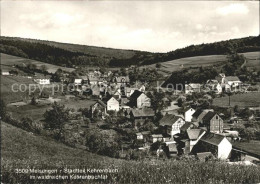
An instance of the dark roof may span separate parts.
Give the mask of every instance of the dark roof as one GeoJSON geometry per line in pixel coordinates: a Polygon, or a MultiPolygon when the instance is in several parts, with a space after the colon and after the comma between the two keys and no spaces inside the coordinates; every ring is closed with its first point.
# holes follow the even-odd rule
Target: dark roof
{"type": "Polygon", "coordinates": [[[193,124],[191,122],[185,122],[185,123],[180,129],[181,131],[185,131],[193,124]]]}
{"type": "Polygon", "coordinates": [[[217,146],[218,146],[225,137],[226,136],[223,136],[221,135],[208,132],[209,133],[204,134],[200,140],[201,141],[217,146]]]}
{"type": "Polygon", "coordinates": [[[200,129],[189,129],[191,130],[187,130],[187,134],[189,139],[193,140],[198,139],[199,136],[204,132],[206,132],[204,130],[200,129]]]}
{"type": "Polygon", "coordinates": [[[132,109],[132,111],[131,111],[134,117],[153,117],[155,115],[153,110],[149,108],[144,108],[142,109],[132,109]]]}
{"type": "Polygon", "coordinates": [[[197,119],[199,116],[203,111],[202,109],[199,109],[195,111],[192,116],[193,117],[197,119]]]}
{"type": "Polygon", "coordinates": [[[167,125],[171,126],[180,118],[182,117],[171,114],[167,114],[159,121],[161,122],[159,122],[161,126],[163,126],[167,125]]]}
{"type": "Polygon", "coordinates": [[[98,99],[96,103],[98,103],[104,107],[106,107],[106,105],[103,101],[99,100],[98,99]]]}
{"type": "Polygon", "coordinates": [[[215,112],[209,111],[210,112],[206,112],[208,113],[202,118],[203,122],[210,122],[210,120],[217,114],[215,112]]]}
{"type": "Polygon", "coordinates": [[[129,97],[131,98],[135,98],[136,99],[144,92],[141,92],[137,90],[133,91],[135,92],[129,97]]]}

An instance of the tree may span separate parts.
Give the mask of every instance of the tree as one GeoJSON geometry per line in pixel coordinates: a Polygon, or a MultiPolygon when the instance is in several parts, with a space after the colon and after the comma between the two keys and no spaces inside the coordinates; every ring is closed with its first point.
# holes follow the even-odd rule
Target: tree
{"type": "Polygon", "coordinates": [[[167,102],[166,104],[164,97],[165,99],[165,95],[166,96],[164,92],[160,91],[158,91],[154,90],[153,93],[149,93],[147,94],[148,96],[151,100],[151,104],[152,108],[155,112],[155,113],[159,112],[164,109],[167,105],[167,102]]]}
{"type": "Polygon", "coordinates": [[[36,105],[37,103],[35,97],[33,96],[31,100],[31,105],[36,105]]]}
{"type": "Polygon", "coordinates": [[[43,73],[46,73],[47,71],[47,66],[46,65],[42,65],[41,64],[40,69],[43,73]]]}
{"type": "Polygon", "coordinates": [[[61,135],[62,135],[65,123],[68,122],[69,118],[69,109],[65,108],[65,106],[63,105],[61,105],[56,102],[54,102],[54,103],[51,110],[47,110],[44,114],[44,116],[47,127],[52,129],[53,130],[57,129],[58,131],[57,139],[61,139],[61,135]]]}
{"type": "Polygon", "coordinates": [[[1,99],[0,100],[0,120],[4,119],[6,116],[6,106],[5,102],[1,99]]]}
{"type": "Polygon", "coordinates": [[[157,63],[156,66],[157,69],[161,68],[161,63],[157,63]]]}
{"type": "Polygon", "coordinates": [[[104,130],[92,129],[91,132],[87,132],[86,145],[89,149],[90,151],[101,154],[109,156],[115,157],[119,148],[120,138],[117,132],[113,130],[104,130]]]}

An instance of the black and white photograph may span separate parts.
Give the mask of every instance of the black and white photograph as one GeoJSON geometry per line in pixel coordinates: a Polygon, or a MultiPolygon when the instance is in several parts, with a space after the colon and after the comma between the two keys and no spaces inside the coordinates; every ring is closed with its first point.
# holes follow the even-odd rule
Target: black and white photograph
{"type": "Polygon", "coordinates": [[[256,0],[199,1],[175,0],[48,0],[0,0],[0,96],[1,184],[78,184],[98,183],[111,184],[149,184],[225,184],[260,183],[260,22],[260,2],[256,0]]]}

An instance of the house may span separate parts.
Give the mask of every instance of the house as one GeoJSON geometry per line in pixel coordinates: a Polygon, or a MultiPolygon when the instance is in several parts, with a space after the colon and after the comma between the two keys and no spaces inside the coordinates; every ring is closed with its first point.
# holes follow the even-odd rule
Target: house
{"type": "Polygon", "coordinates": [[[178,133],[180,133],[180,129],[185,123],[184,119],[182,117],[171,114],[167,114],[159,121],[159,125],[163,127],[164,129],[164,133],[166,134],[170,134],[171,136],[172,139],[174,137],[172,136],[178,133]]]}
{"type": "Polygon", "coordinates": [[[201,123],[203,117],[210,111],[214,112],[213,111],[213,109],[197,109],[192,115],[192,122],[197,126],[199,126],[201,123]]]}
{"type": "Polygon", "coordinates": [[[113,97],[111,97],[106,103],[107,107],[107,111],[119,111],[119,102],[113,97]]]}
{"type": "Polygon", "coordinates": [[[99,81],[99,78],[97,76],[89,75],[88,77],[88,81],[90,85],[97,85],[99,81]]]}
{"type": "Polygon", "coordinates": [[[84,75],[85,76],[80,76],[81,80],[82,78],[82,83],[84,84],[88,84],[88,76],[84,75]]]}
{"type": "Polygon", "coordinates": [[[204,134],[194,148],[194,150],[196,153],[207,152],[211,152],[216,158],[220,159],[224,159],[224,160],[229,158],[231,154],[232,149],[232,145],[225,136],[224,136],[217,134],[211,133],[207,132],[209,133],[204,134]]]}
{"type": "Polygon", "coordinates": [[[137,90],[135,90],[133,94],[130,97],[130,104],[132,107],[141,108],[146,107],[150,107],[151,105],[151,99],[144,94],[144,93],[137,90]]]}
{"type": "Polygon", "coordinates": [[[191,122],[192,120],[192,116],[195,112],[196,111],[192,108],[186,108],[184,111],[184,118],[186,122],[191,122]]]}
{"type": "Polygon", "coordinates": [[[50,84],[50,78],[38,78],[33,80],[35,81],[35,82],[42,85],[46,85],[50,84]]]}
{"type": "Polygon", "coordinates": [[[75,86],[82,85],[83,80],[81,79],[74,79],[74,84],[75,86]]]}
{"type": "Polygon", "coordinates": [[[242,83],[238,77],[236,76],[225,76],[225,74],[221,73],[222,74],[218,74],[220,75],[216,77],[216,80],[220,83],[221,87],[227,91],[230,90],[238,88],[241,84],[242,86],[242,83]]]}
{"type": "Polygon", "coordinates": [[[115,77],[113,82],[115,82],[117,86],[117,87],[126,86],[126,84],[129,84],[130,80],[128,76],[118,76],[116,77],[115,77]]]}
{"type": "Polygon", "coordinates": [[[146,138],[148,138],[149,134],[150,136],[150,131],[142,131],[144,132],[140,132],[136,133],[136,137],[137,135],[136,139],[138,140],[142,140],[146,138]]]}
{"type": "Polygon", "coordinates": [[[238,77],[236,76],[226,76],[225,79],[225,84],[226,82],[229,86],[233,87],[237,87],[241,85],[242,83],[238,77]]]}
{"type": "Polygon", "coordinates": [[[180,129],[180,133],[184,134],[186,131],[192,128],[196,127],[193,123],[189,122],[185,122],[185,123],[180,129]]]}
{"type": "Polygon", "coordinates": [[[92,119],[95,111],[99,117],[100,115],[103,119],[104,117],[107,113],[106,108],[107,110],[106,105],[103,101],[99,100],[97,100],[95,104],[94,102],[94,104],[90,106],[92,117],[92,119]]]}
{"type": "Polygon", "coordinates": [[[9,71],[2,71],[1,74],[2,75],[6,76],[10,75],[9,71]]]}
{"type": "Polygon", "coordinates": [[[186,154],[190,154],[188,153],[192,152],[193,147],[194,147],[206,132],[202,129],[188,129],[186,132],[186,133],[184,137],[185,137],[185,141],[182,141],[185,143],[184,152],[186,154]]]}
{"type": "Polygon", "coordinates": [[[163,140],[163,135],[161,134],[153,134],[151,135],[152,143],[158,142],[162,142],[163,140]]]}
{"type": "Polygon", "coordinates": [[[169,144],[168,146],[169,152],[168,156],[176,156],[178,153],[177,146],[174,142],[173,144],[169,144]]]}
{"type": "Polygon", "coordinates": [[[132,109],[129,114],[131,116],[129,117],[135,120],[138,119],[153,119],[155,114],[153,110],[149,108],[144,108],[140,109],[132,109]]]}
{"type": "Polygon", "coordinates": [[[195,92],[200,92],[201,90],[201,84],[197,83],[191,83],[189,84],[185,84],[185,94],[187,94],[195,92]]]}
{"type": "Polygon", "coordinates": [[[222,133],[223,131],[223,121],[221,117],[217,114],[215,112],[209,111],[202,119],[202,126],[206,127],[208,131],[216,133],[222,133]]]}
{"type": "Polygon", "coordinates": [[[122,95],[120,88],[117,88],[113,94],[113,98],[114,97],[117,99],[121,99],[122,95]]]}
{"type": "Polygon", "coordinates": [[[164,108],[161,112],[163,115],[168,114],[175,114],[180,107],[177,105],[177,101],[170,101],[168,106],[164,108]]]}
{"type": "Polygon", "coordinates": [[[219,84],[218,80],[214,79],[211,79],[207,81],[206,84],[206,85],[209,89],[209,90],[213,91],[218,94],[220,94],[222,91],[222,87],[220,83],[219,84]]]}
{"type": "Polygon", "coordinates": [[[91,91],[93,96],[100,96],[100,87],[97,85],[91,85],[91,91]]]}
{"type": "Polygon", "coordinates": [[[138,88],[135,88],[125,87],[125,93],[126,97],[130,97],[134,92],[136,90],[138,90],[138,88]]]}
{"type": "Polygon", "coordinates": [[[151,132],[149,131],[142,131],[144,132],[140,132],[136,133],[136,139],[135,143],[136,143],[138,147],[145,147],[149,145],[150,144],[148,144],[150,140],[150,136],[151,132]]]}

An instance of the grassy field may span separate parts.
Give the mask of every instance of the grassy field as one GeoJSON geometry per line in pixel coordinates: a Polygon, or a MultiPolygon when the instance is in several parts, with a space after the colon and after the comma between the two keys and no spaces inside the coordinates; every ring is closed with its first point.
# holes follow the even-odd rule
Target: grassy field
{"type": "MultiPolygon", "coordinates": [[[[197,67],[204,66],[209,66],[220,63],[226,61],[227,61],[226,56],[227,55],[212,55],[208,56],[200,56],[183,58],[169,61],[161,63],[161,68],[158,70],[163,74],[168,74],[174,71],[177,71],[183,68],[197,67]]],[[[252,65],[257,68],[259,67],[260,69],[260,52],[249,52],[245,53],[242,53],[248,60],[247,66],[251,67],[252,65]]],[[[143,66],[146,67],[150,67],[155,68],[156,65],[154,63],[153,65],[143,66]]]]}
{"type": "Polygon", "coordinates": [[[6,70],[11,69],[13,65],[18,64],[23,64],[21,63],[27,64],[29,63],[34,64],[39,68],[41,67],[39,66],[45,65],[47,67],[47,71],[50,73],[55,73],[57,69],[61,68],[63,70],[69,72],[71,72],[75,70],[76,69],[72,68],[63,67],[55,65],[42,62],[34,60],[23,58],[15,56],[5,54],[1,53],[1,68],[6,70]]]}
{"type": "MultiPolygon", "coordinates": [[[[231,104],[230,104],[233,108],[236,104],[237,105],[240,107],[250,107],[259,106],[260,102],[260,92],[254,92],[256,93],[252,93],[236,94],[231,96],[230,98],[231,104]]],[[[229,98],[228,96],[224,96],[226,97],[216,98],[213,101],[213,105],[223,107],[227,107],[229,102],[229,98]]]]}
{"type": "Polygon", "coordinates": [[[230,165],[220,162],[202,162],[185,160],[168,160],[140,161],[128,161],[101,156],[79,149],[68,147],[49,138],[34,135],[5,123],[1,121],[1,137],[2,141],[1,148],[1,156],[2,182],[5,183],[88,183],[98,182],[111,183],[255,183],[260,182],[260,166],[246,166],[230,165]],[[29,169],[27,168],[44,169],[56,169],[63,170],[64,168],[77,169],[83,168],[90,169],[94,168],[97,169],[118,169],[118,173],[108,173],[108,180],[74,180],[68,181],[44,180],[33,180],[29,181],[29,174],[23,173],[19,174],[15,174],[15,169],[29,169]]]}
{"type": "MultiPolygon", "coordinates": [[[[1,96],[7,104],[8,103],[13,102],[20,101],[28,99],[28,91],[24,92],[21,92],[18,87],[20,84],[24,84],[28,87],[29,84],[34,84],[33,80],[25,77],[19,76],[0,76],[1,86],[1,96]],[[12,86],[15,91],[17,91],[18,92],[13,92],[12,90],[12,86]]],[[[20,89],[24,90],[25,88],[25,86],[21,86],[22,88],[20,89]]]]}
{"type": "Polygon", "coordinates": [[[251,142],[235,142],[232,144],[238,148],[242,148],[240,149],[247,150],[249,152],[260,155],[260,141],[254,140],[249,141],[251,142]]]}

